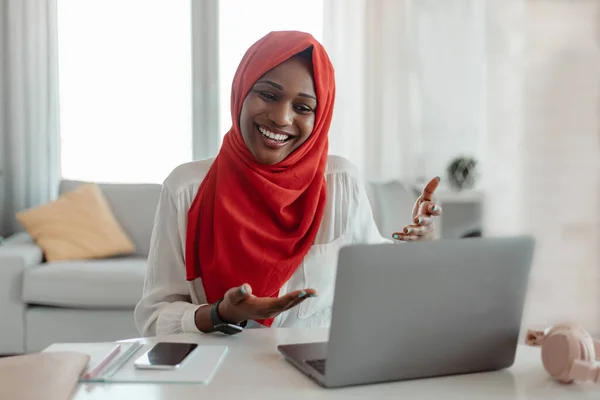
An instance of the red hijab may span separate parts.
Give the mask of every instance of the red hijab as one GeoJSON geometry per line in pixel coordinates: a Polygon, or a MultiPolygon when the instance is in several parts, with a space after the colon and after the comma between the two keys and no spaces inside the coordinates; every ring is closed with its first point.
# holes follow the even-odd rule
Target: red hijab
{"type": "MultiPolygon", "coordinates": [[[[221,149],[201,185],[188,213],[186,244],[186,264],[187,280],[201,278],[208,303],[212,303],[222,298],[227,290],[245,283],[250,283],[254,295],[261,297],[277,297],[283,284],[290,279],[313,244],[322,220],[326,199],[325,172],[328,150],[328,135],[333,109],[335,93],[334,71],[325,49],[310,34],[294,31],[279,31],[269,33],[250,47],[241,61],[233,80],[231,101],[232,127],[225,136],[221,149]],[[271,69],[308,48],[312,48],[313,76],[318,100],[313,131],[307,140],[284,160],[274,165],[259,164],[245,144],[239,126],[239,119],[245,97],[257,80],[271,69]]],[[[258,322],[271,327],[272,319],[258,322]]]]}

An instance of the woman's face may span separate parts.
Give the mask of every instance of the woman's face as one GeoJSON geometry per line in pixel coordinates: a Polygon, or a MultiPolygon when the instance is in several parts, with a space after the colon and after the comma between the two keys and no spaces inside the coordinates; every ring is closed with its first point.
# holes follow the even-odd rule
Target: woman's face
{"type": "Polygon", "coordinates": [[[239,122],[242,136],[249,150],[261,164],[275,164],[283,160],[308,139],[312,132],[314,126],[317,103],[312,72],[312,66],[309,60],[296,56],[284,62],[266,73],[254,84],[243,103],[239,122]]]}

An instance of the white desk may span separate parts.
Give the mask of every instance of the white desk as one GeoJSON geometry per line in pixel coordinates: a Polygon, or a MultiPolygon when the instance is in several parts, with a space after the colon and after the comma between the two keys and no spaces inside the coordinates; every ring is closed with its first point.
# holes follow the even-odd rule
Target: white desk
{"type": "Polygon", "coordinates": [[[229,347],[229,352],[211,383],[207,386],[183,384],[80,384],[73,399],[149,400],[160,399],[192,400],[205,399],[249,399],[276,400],[356,399],[362,398],[375,399],[484,399],[555,400],[600,399],[600,385],[586,384],[562,385],[551,380],[543,370],[538,349],[520,346],[515,364],[507,370],[495,372],[369,385],[337,389],[323,389],[283,359],[276,348],[277,344],[320,341],[327,338],[327,329],[255,329],[230,337],[188,334],[158,337],[150,341],[185,341],[200,343],[226,343],[229,347]]]}

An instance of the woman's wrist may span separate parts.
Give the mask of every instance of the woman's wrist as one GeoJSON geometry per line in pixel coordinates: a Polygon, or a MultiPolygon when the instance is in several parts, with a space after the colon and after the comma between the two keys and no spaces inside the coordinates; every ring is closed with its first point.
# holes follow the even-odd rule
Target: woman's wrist
{"type": "Polygon", "coordinates": [[[244,321],[245,319],[237,317],[231,311],[229,304],[226,300],[222,300],[219,304],[217,308],[217,314],[223,322],[238,325],[244,321]]]}
{"type": "Polygon", "coordinates": [[[212,305],[208,304],[198,307],[194,315],[194,319],[196,327],[202,332],[207,333],[212,331],[213,325],[210,316],[210,312],[212,305]]]}
{"type": "MultiPolygon", "coordinates": [[[[211,315],[212,304],[207,304],[199,307],[196,311],[194,317],[196,327],[202,332],[207,333],[212,332],[214,327],[212,322],[211,315]]],[[[233,317],[227,304],[226,301],[221,301],[217,307],[217,314],[223,322],[238,325],[245,321],[245,319],[239,319],[239,317],[233,317]]]]}

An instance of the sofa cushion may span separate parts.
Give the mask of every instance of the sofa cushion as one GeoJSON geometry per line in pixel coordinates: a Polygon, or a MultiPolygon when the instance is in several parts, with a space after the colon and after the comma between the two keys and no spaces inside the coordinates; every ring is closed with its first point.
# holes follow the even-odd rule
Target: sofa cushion
{"type": "Polygon", "coordinates": [[[135,249],[134,245],[115,218],[98,185],[91,183],[79,186],[76,190],[61,195],[57,200],[28,209],[17,213],[17,219],[42,249],[47,261],[59,261],[89,259],[97,259],[133,253],[135,249]]]}
{"type": "Polygon", "coordinates": [[[133,309],[141,297],[142,293],[147,262],[145,258],[124,257],[102,260],[73,261],[48,263],[24,270],[23,289],[23,299],[24,303],[79,308],[102,308],[133,309]]]}
{"type": "MultiPolygon", "coordinates": [[[[149,252],[150,240],[153,227],[155,214],[159,199],[162,186],[161,184],[106,183],[97,183],[101,190],[114,215],[124,230],[132,240],[135,245],[135,255],[142,257],[147,257],[149,252]]],[[[72,191],[87,182],[71,180],[62,180],[59,189],[60,194],[72,191]]]]}

